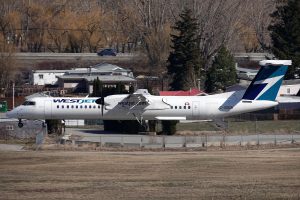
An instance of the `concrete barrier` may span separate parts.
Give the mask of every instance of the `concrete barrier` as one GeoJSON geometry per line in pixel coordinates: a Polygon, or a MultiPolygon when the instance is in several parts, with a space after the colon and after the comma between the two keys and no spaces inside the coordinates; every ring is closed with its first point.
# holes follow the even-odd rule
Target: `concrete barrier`
{"type": "Polygon", "coordinates": [[[122,135],[124,134],[116,135],[92,134],[86,134],[86,136],[80,137],[75,141],[82,142],[94,142],[98,143],[102,146],[116,146],[129,147],[152,148],[181,148],[185,147],[190,148],[207,147],[214,146],[216,147],[233,146],[264,145],[268,144],[279,145],[286,144],[290,144],[298,142],[300,143],[300,135],[296,134],[292,135],[286,135],[282,134],[278,135],[247,135],[227,136],[223,135],[215,136],[162,136],[136,135],[122,135]]]}

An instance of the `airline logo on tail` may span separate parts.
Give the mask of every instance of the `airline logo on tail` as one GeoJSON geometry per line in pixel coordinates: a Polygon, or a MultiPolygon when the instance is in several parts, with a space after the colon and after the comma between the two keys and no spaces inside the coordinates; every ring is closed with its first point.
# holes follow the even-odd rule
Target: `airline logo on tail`
{"type": "Polygon", "coordinates": [[[266,60],[260,62],[261,68],[254,79],[251,83],[249,87],[247,89],[243,97],[243,99],[250,100],[267,100],[274,101],[276,98],[283,79],[287,71],[288,67],[288,66],[292,64],[291,60],[266,60]]]}

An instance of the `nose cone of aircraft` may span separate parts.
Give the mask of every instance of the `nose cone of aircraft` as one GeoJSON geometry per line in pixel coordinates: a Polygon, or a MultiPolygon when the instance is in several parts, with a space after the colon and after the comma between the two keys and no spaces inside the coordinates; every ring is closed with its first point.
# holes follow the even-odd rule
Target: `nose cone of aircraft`
{"type": "Polygon", "coordinates": [[[8,111],[6,114],[6,117],[9,118],[17,118],[17,115],[16,110],[10,110],[12,111],[8,111]]]}

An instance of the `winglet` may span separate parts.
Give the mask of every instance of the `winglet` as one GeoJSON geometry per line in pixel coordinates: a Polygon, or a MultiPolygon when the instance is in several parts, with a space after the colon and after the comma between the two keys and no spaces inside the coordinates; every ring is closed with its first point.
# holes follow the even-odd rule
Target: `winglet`
{"type": "Polygon", "coordinates": [[[259,71],[247,89],[242,99],[251,100],[267,100],[274,101],[276,98],[283,79],[285,74],[286,74],[288,67],[288,66],[292,64],[292,60],[264,60],[259,62],[261,66],[260,70],[259,71]]]}

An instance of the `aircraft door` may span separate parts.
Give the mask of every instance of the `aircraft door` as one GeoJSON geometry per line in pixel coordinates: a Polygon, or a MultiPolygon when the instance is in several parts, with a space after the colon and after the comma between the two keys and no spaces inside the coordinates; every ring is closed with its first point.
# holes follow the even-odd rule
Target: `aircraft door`
{"type": "Polygon", "coordinates": [[[193,102],[192,108],[193,118],[194,119],[199,119],[200,117],[200,109],[201,103],[199,102],[193,102]]]}
{"type": "Polygon", "coordinates": [[[48,100],[44,101],[44,111],[45,119],[51,119],[52,117],[52,102],[51,100],[48,100]]]}

